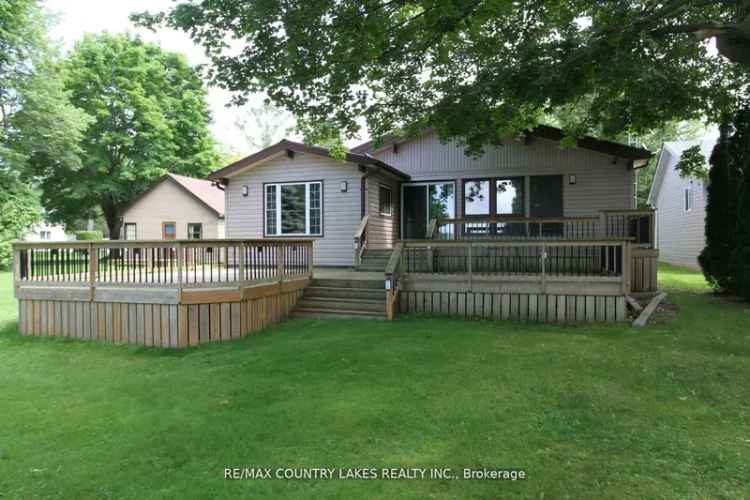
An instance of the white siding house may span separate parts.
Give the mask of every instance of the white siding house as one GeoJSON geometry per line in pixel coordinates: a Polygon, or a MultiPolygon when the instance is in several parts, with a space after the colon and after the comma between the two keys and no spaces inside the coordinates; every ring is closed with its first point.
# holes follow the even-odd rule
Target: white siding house
{"type": "Polygon", "coordinates": [[[693,146],[700,145],[704,157],[708,160],[716,142],[713,138],[697,141],[664,142],[658,161],[653,183],[648,199],[649,205],[656,209],[656,220],[657,246],[659,250],[660,260],[670,263],[695,268],[699,267],[697,259],[705,244],[705,234],[704,230],[706,198],[706,187],[703,181],[692,177],[682,178],[675,169],[684,151],[693,146]]]}

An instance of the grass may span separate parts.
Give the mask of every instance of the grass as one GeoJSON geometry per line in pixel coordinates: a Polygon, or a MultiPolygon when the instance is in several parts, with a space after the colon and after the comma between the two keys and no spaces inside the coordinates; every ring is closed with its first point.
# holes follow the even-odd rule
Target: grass
{"type": "Polygon", "coordinates": [[[648,328],[637,330],[624,325],[564,326],[409,317],[394,323],[374,322],[294,320],[242,341],[177,352],[46,338],[23,338],[17,334],[9,277],[2,275],[0,365],[2,424],[0,428],[0,497],[5,498],[400,498],[682,498],[750,498],[750,308],[712,296],[697,274],[671,267],[661,268],[663,284],[683,288],[668,297],[679,313],[661,316],[648,328]],[[344,481],[223,480],[223,468],[230,467],[452,467],[521,467],[529,473],[526,481],[458,480],[344,481]]]}

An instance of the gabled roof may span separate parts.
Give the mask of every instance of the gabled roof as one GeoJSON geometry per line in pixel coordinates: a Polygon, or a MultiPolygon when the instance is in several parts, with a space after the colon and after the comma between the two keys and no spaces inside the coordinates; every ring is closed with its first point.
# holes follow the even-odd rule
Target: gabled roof
{"type": "Polygon", "coordinates": [[[126,210],[133,206],[158,186],[168,181],[173,183],[190,195],[213,212],[219,217],[224,217],[225,206],[224,191],[215,185],[212,181],[169,173],[162,177],[149,188],[133,200],[126,208],[126,210]]]}
{"type": "MultiPolygon", "coordinates": [[[[645,165],[653,155],[650,151],[643,149],[611,141],[603,140],[588,136],[584,136],[577,140],[577,147],[634,161],[634,168],[639,168],[645,165]]],[[[352,152],[363,154],[368,153],[373,153],[385,147],[409,142],[412,138],[387,135],[380,143],[379,147],[375,148],[374,141],[369,141],[352,148],[352,152]]],[[[566,136],[561,129],[544,125],[540,125],[526,133],[526,136],[543,138],[549,140],[560,141],[566,136]]],[[[423,134],[432,133],[433,129],[426,129],[423,134]]]]}
{"type": "MultiPolygon", "coordinates": [[[[231,164],[210,174],[209,178],[215,180],[222,180],[250,167],[262,161],[283,153],[296,152],[334,158],[329,150],[322,147],[308,145],[284,139],[278,143],[246,157],[231,164]]],[[[351,152],[346,154],[345,160],[360,165],[379,167],[388,172],[404,179],[410,179],[409,175],[367,154],[360,154],[351,152]]]]}
{"type": "Polygon", "coordinates": [[[656,198],[662,186],[666,173],[669,168],[673,168],[680,160],[682,153],[687,149],[694,146],[699,145],[703,156],[708,160],[712,153],[713,149],[717,142],[717,138],[702,138],[702,139],[687,141],[677,141],[663,142],[657,163],[653,181],[648,196],[647,203],[651,206],[655,205],[656,198]]]}

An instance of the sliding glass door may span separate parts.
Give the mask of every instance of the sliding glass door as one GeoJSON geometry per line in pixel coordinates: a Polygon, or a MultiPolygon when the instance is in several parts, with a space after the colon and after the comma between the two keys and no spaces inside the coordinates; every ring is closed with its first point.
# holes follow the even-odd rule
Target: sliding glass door
{"type": "Polygon", "coordinates": [[[430,219],[455,217],[455,182],[426,182],[424,183],[407,184],[403,186],[402,221],[402,239],[421,239],[425,238],[427,226],[430,219]]]}

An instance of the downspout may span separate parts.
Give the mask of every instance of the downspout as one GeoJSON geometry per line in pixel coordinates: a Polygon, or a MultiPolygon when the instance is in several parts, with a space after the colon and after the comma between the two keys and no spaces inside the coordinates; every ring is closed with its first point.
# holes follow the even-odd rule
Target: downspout
{"type": "Polygon", "coordinates": [[[365,215],[367,215],[367,204],[366,199],[368,191],[367,186],[367,180],[370,176],[375,175],[380,171],[381,167],[379,165],[373,169],[369,169],[363,165],[359,165],[360,168],[364,173],[361,178],[361,215],[360,219],[364,218],[365,215]]]}

